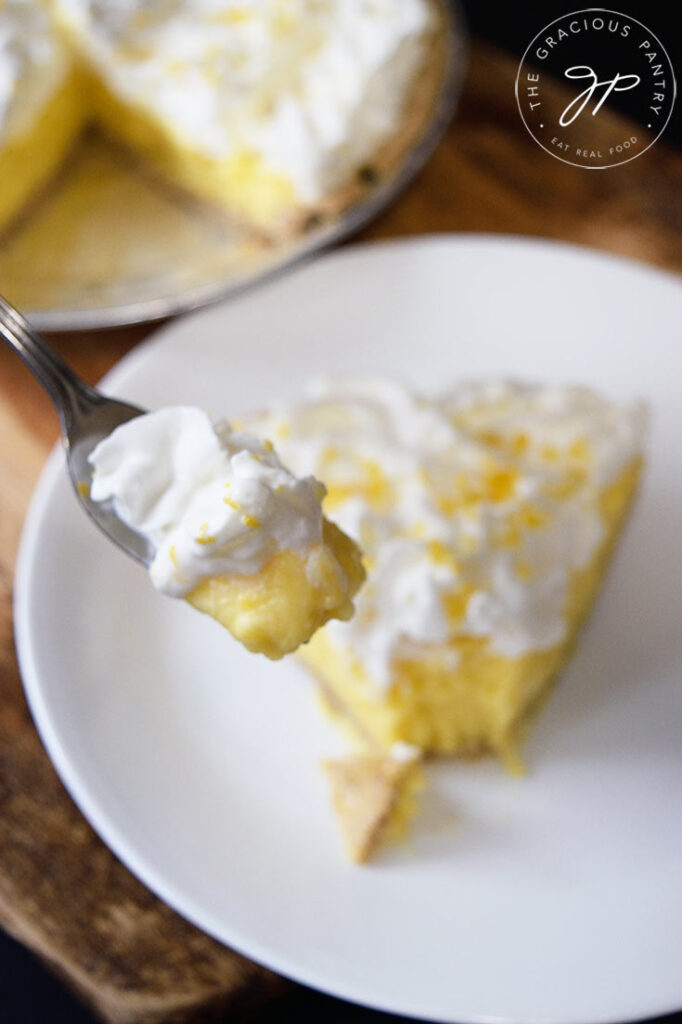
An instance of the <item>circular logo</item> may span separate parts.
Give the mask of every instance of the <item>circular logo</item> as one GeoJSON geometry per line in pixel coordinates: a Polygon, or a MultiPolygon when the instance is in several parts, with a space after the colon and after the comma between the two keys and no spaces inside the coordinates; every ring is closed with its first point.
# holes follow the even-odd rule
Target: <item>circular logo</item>
{"type": "Polygon", "coordinates": [[[516,99],[522,119],[530,134],[542,148],[565,163],[588,169],[605,169],[633,160],[650,148],[662,133],[671,115],[676,93],[676,84],[672,65],[666,50],[656,36],[640,22],[630,16],[600,8],[591,8],[564,15],[552,22],[535,36],[523,56],[516,79],[516,99]]]}

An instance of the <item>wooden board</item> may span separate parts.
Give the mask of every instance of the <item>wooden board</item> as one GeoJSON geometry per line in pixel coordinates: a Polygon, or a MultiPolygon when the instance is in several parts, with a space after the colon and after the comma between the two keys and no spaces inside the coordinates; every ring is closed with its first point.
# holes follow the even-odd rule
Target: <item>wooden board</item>
{"type": "MultiPolygon", "coordinates": [[[[48,400],[17,358],[0,346],[0,634],[0,924],[46,959],[108,1021],[141,1024],[189,1020],[267,999],[284,988],[281,980],[203,935],[162,904],[128,873],[94,834],[60,785],[33,727],[23,697],[13,648],[11,616],[12,578],[20,528],[38,472],[57,433],[57,420],[48,400]]],[[[516,110],[513,87],[516,62],[491,48],[476,43],[459,116],[433,159],[401,200],[362,235],[366,240],[437,231],[482,231],[521,233],[574,241],[676,270],[682,269],[682,157],[661,143],[632,163],[598,173],[568,166],[544,153],[528,136],[516,110]]],[[[56,346],[88,381],[94,382],[150,330],[138,329],[54,338],[56,346]]]]}

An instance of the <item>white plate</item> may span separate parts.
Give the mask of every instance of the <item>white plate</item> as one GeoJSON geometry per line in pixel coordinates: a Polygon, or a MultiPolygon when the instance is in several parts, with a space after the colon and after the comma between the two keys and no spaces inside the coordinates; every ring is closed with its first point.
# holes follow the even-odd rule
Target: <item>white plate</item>
{"type": "Polygon", "coordinates": [[[530,775],[524,779],[508,778],[494,762],[435,764],[412,846],[389,851],[367,869],[345,864],[317,762],[334,741],[314,706],[308,679],[293,659],[276,665],[246,653],[213,622],[154,592],[140,569],[101,538],[77,508],[57,454],[53,456],[37,490],[23,537],[16,588],[18,650],[31,708],[54,763],[77,803],[105,840],[146,884],[201,928],[274,969],[337,995],[396,1012],[444,1021],[601,1022],[649,1016],[682,1007],[682,630],[679,617],[682,544],[680,285],[665,274],[564,245],[464,235],[366,247],[335,254],[245,297],[173,324],[127,358],[107,379],[108,390],[152,408],[172,402],[199,403],[215,414],[236,414],[300,392],[304,380],[316,374],[389,373],[430,389],[459,376],[502,374],[585,381],[618,396],[644,395],[654,406],[651,458],[641,499],[581,648],[537,724],[528,748],[530,775]]]}

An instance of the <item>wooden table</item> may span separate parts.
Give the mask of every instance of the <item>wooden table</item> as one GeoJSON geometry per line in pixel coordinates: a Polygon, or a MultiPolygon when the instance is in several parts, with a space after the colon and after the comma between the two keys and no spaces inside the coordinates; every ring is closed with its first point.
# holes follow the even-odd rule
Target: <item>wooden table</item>
{"type": "MultiPolygon", "coordinates": [[[[0,348],[0,700],[0,924],[48,961],[107,1021],[139,1024],[217,1018],[289,990],[285,982],[204,936],[151,895],[101,843],[63,790],[35,732],[23,697],[13,648],[11,610],[13,569],[21,525],[34,484],[49,449],[58,436],[56,418],[46,396],[17,359],[4,346],[0,348]]],[[[368,240],[427,232],[470,231],[522,233],[578,242],[674,270],[682,270],[682,156],[660,142],[641,158],[616,168],[594,173],[567,165],[546,154],[528,136],[517,113],[514,97],[515,61],[492,48],[476,43],[459,115],[434,158],[397,204],[361,235],[368,240]]],[[[151,329],[140,327],[112,332],[54,337],[54,343],[85,379],[94,383],[151,329]]],[[[311,995],[319,1016],[335,1019],[332,1003],[311,995]]],[[[285,1019],[289,1011],[276,1009],[257,1019],[285,1019]]],[[[280,1005],[292,1007],[290,993],[280,1005]]]]}

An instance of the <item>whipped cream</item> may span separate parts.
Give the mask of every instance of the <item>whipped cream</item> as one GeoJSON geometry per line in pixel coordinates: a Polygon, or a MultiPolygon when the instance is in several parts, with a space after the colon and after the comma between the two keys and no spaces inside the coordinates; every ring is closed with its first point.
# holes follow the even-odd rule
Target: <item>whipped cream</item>
{"type": "Polygon", "coordinates": [[[84,52],[115,93],[163,121],[179,140],[213,159],[228,159],[246,152],[261,156],[268,167],[292,181],[300,202],[311,202],[340,185],[399,125],[406,97],[424,56],[425,39],[432,19],[428,0],[141,0],[56,0],[57,9],[76,35],[84,52]]]}
{"type": "Polygon", "coordinates": [[[37,0],[4,0],[0,5],[0,139],[3,143],[27,129],[56,91],[68,70],[69,64],[65,50],[57,35],[46,10],[37,0]]]}
{"type": "Polygon", "coordinates": [[[605,535],[598,495],[641,452],[646,412],[640,404],[612,404],[585,388],[508,382],[464,383],[435,398],[422,398],[391,382],[374,380],[318,383],[304,402],[279,408],[253,426],[273,437],[286,462],[298,473],[315,473],[329,489],[324,512],[362,547],[368,576],[351,622],[329,624],[327,631],[334,644],[359,657],[379,692],[390,685],[392,660],[437,645],[456,663],[457,652],[450,642],[461,636],[486,638],[494,651],[510,657],[553,646],[565,637],[564,605],[571,573],[587,565],[605,535]]]}
{"type": "Polygon", "coordinates": [[[148,413],[123,424],[97,445],[89,459],[93,467],[91,497],[95,502],[112,500],[117,514],[128,526],[150,539],[157,550],[149,572],[156,588],[178,598],[192,591],[205,576],[254,574],[274,554],[287,548],[305,552],[323,539],[321,502],[325,488],[313,478],[297,479],[283,466],[269,442],[230,428],[225,421],[214,425],[206,413],[196,408],[179,406],[148,413]]]}
{"type": "Polygon", "coordinates": [[[391,745],[388,752],[388,756],[395,761],[402,764],[413,762],[421,759],[422,753],[420,748],[402,741],[397,741],[391,745]]]}

